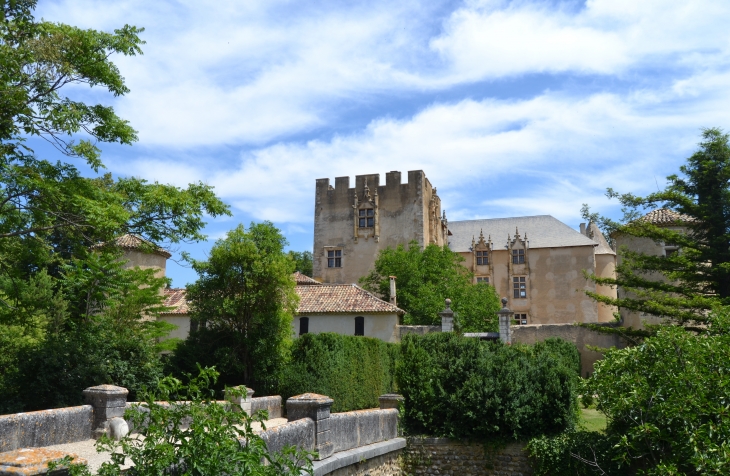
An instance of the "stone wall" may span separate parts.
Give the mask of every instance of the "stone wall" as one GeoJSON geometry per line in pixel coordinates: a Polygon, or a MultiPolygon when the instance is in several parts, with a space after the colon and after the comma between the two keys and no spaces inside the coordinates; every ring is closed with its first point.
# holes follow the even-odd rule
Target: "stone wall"
{"type": "Polygon", "coordinates": [[[603,354],[590,350],[587,346],[593,346],[601,348],[608,348],[612,347],[621,348],[625,347],[623,340],[616,335],[602,334],[586,328],[571,324],[540,324],[536,325],[511,326],[511,337],[513,342],[528,344],[533,344],[551,337],[557,337],[575,344],[581,356],[581,375],[586,377],[592,374],[594,362],[603,358],[603,354]]]}
{"type": "Polygon", "coordinates": [[[331,432],[331,438],[334,446],[333,451],[338,452],[383,441],[392,439],[397,437],[397,423],[398,411],[394,409],[372,409],[330,414],[329,425],[331,432]]]}
{"type": "Polygon", "coordinates": [[[396,333],[398,337],[398,341],[401,341],[404,335],[408,334],[412,334],[423,335],[434,332],[441,332],[442,330],[440,325],[435,326],[401,325],[396,326],[396,333]]]}
{"type": "Polygon", "coordinates": [[[523,443],[512,443],[500,448],[493,449],[478,442],[465,442],[443,438],[409,438],[408,444],[403,453],[403,469],[406,474],[416,476],[420,475],[461,476],[527,476],[533,474],[523,443]]]}
{"type": "Polygon", "coordinates": [[[257,397],[251,398],[251,410],[252,414],[260,410],[268,410],[268,419],[281,418],[282,416],[282,400],[281,396],[275,395],[277,396],[257,397]]]}
{"type": "Polygon", "coordinates": [[[94,408],[90,405],[38,411],[0,416],[0,453],[22,448],[47,446],[75,442],[90,438],[94,416],[94,408]]]}

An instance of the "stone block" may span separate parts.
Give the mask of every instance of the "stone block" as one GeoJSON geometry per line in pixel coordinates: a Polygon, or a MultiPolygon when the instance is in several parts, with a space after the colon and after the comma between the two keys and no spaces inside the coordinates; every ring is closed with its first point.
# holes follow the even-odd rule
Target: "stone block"
{"type": "Polygon", "coordinates": [[[344,413],[337,413],[331,414],[329,421],[331,430],[331,438],[334,445],[334,451],[337,452],[345,451],[358,446],[357,415],[353,412],[346,412],[344,413]]]}
{"type": "Polygon", "coordinates": [[[91,405],[95,408],[110,407],[125,407],[128,391],[126,388],[110,385],[98,385],[100,386],[90,387],[84,390],[83,393],[86,403],[91,405]]]}
{"type": "Polygon", "coordinates": [[[404,399],[403,395],[396,394],[384,394],[379,397],[379,401],[380,409],[392,409],[390,408],[399,409],[404,399]]]}
{"type": "MultiPolygon", "coordinates": [[[[252,415],[252,398],[254,393],[255,393],[253,389],[243,386],[239,386],[230,389],[226,389],[226,394],[225,399],[238,407],[249,415],[252,415]]],[[[234,410],[238,410],[235,406],[234,410]]]]}
{"type": "Polygon", "coordinates": [[[322,460],[328,458],[334,454],[334,445],[331,441],[324,442],[315,444],[315,451],[317,451],[318,455],[314,460],[322,460]]]}
{"type": "Polygon", "coordinates": [[[109,385],[101,385],[87,388],[83,392],[86,402],[94,407],[94,420],[92,432],[92,437],[98,438],[103,434],[109,434],[109,423],[111,419],[116,418],[123,417],[126,407],[126,399],[129,391],[126,388],[109,385]]]}
{"type": "Polygon", "coordinates": [[[303,418],[310,418],[316,422],[320,420],[327,419],[330,415],[330,411],[333,400],[326,396],[310,393],[295,396],[288,399],[286,403],[287,417],[289,421],[294,421],[303,418]]]}

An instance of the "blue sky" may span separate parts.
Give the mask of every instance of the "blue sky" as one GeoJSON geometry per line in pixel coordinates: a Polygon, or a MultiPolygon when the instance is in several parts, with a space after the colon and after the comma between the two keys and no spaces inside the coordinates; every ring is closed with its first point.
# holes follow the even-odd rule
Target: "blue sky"
{"type": "MultiPolygon", "coordinates": [[[[582,202],[609,216],[619,216],[618,206],[603,197],[606,187],[642,194],[654,191],[694,152],[702,127],[730,128],[730,2],[713,0],[471,1],[313,1],[71,0],[40,0],[36,16],[83,27],[110,31],[127,23],[145,28],[144,56],[115,58],[132,92],[120,99],[80,86],[71,91],[72,97],[110,104],[139,131],[140,141],[132,146],[101,145],[108,171],[184,186],[194,180],[209,183],[232,208],[233,218],[211,220],[206,230],[213,241],[238,224],[269,219],[282,229],[294,250],[311,250],[315,179],[339,176],[422,169],[437,188],[450,220],[550,214],[577,229],[582,202]]],[[[171,261],[167,267],[176,287],[195,280],[194,272],[171,261]]],[[[213,242],[175,247],[203,258],[213,242]]]]}

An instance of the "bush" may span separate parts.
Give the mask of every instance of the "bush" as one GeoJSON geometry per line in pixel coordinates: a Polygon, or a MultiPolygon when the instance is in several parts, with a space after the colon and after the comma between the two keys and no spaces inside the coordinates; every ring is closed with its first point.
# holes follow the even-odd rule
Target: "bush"
{"type": "Polygon", "coordinates": [[[349,336],[330,333],[306,334],[295,340],[291,353],[291,360],[284,370],[280,387],[280,393],[283,399],[299,394],[309,392],[326,395],[335,400],[331,411],[340,412],[379,407],[378,396],[394,391],[394,366],[398,351],[398,345],[387,343],[375,338],[349,336]]]}
{"type": "Polygon", "coordinates": [[[404,425],[409,433],[459,438],[501,438],[516,439],[545,434],[554,434],[574,426],[578,418],[577,393],[578,376],[575,357],[577,350],[554,340],[533,345],[504,345],[498,342],[485,342],[451,333],[435,333],[424,336],[406,335],[401,344],[401,353],[396,372],[398,388],[405,399],[404,425]]]}
{"type": "Polygon", "coordinates": [[[165,371],[179,378],[183,378],[189,374],[194,375],[197,371],[198,365],[205,367],[214,367],[220,375],[214,387],[220,397],[225,386],[247,385],[255,390],[255,396],[263,396],[277,393],[277,387],[278,379],[276,373],[277,366],[268,366],[270,370],[268,378],[250,379],[247,383],[244,379],[244,368],[246,364],[236,357],[234,349],[240,346],[242,339],[240,334],[231,332],[221,329],[211,329],[203,328],[193,332],[175,348],[174,352],[166,362],[165,371]]]}
{"type": "Polygon", "coordinates": [[[548,476],[563,475],[586,476],[598,475],[611,476],[623,476],[626,472],[614,458],[618,453],[614,447],[617,442],[602,433],[586,431],[576,431],[570,430],[556,436],[544,436],[533,439],[526,446],[532,460],[531,463],[535,476],[548,476]]]}
{"type": "Polygon", "coordinates": [[[0,410],[13,412],[46,409],[83,404],[83,390],[88,387],[103,384],[113,384],[127,388],[130,392],[129,399],[134,400],[140,392],[147,388],[154,388],[162,375],[162,365],[154,342],[129,327],[116,327],[106,319],[101,321],[78,325],[74,330],[49,336],[45,341],[35,346],[26,348],[19,353],[17,369],[8,377],[9,383],[5,389],[0,410]]]}

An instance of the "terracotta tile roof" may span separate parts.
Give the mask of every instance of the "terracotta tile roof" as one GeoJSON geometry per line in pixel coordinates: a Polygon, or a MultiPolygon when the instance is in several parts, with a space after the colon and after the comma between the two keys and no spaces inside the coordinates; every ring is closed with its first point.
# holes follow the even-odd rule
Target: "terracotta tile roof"
{"type": "MultiPolygon", "coordinates": [[[[114,242],[119,248],[126,250],[137,250],[145,246],[152,247],[154,253],[169,259],[172,255],[167,251],[151,242],[136,235],[126,234],[115,239],[114,242]]],[[[94,246],[94,248],[100,247],[104,245],[104,243],[94,246]]]]}
{"type": "Polygon", "coordinates": [[[164,306],[174,308],[169,311],[160,314],[188,314],[189,310],[186,298],[186,288],[165,288],[164,293],[165,297],[164,306]]]}
{"type": "Polygon", "coordinates": [[[305,275],[298,271],[296,271],[292,276],[294,277],[297,286],[304,285],[317,285],[321,284],[321,283],[308,276],[305,275]]]}
{"type": "Polygon", "coordinates": [[[343,313],[389,313],[406,314],[403,310],[377,297],[354,284],[322,284],[318,286],[297,286],[296,291],[300,298],[297,314],[343,313]]]}
{"type": "Polygon", "coordinates": [[[644,221],[657,225],[674,225],[679,223],[677,222],[695,222],[694,218],[684,214],[679,213],[670,209],[663,208],[659,209],[653,210],[639,220],[644,221]]]}

